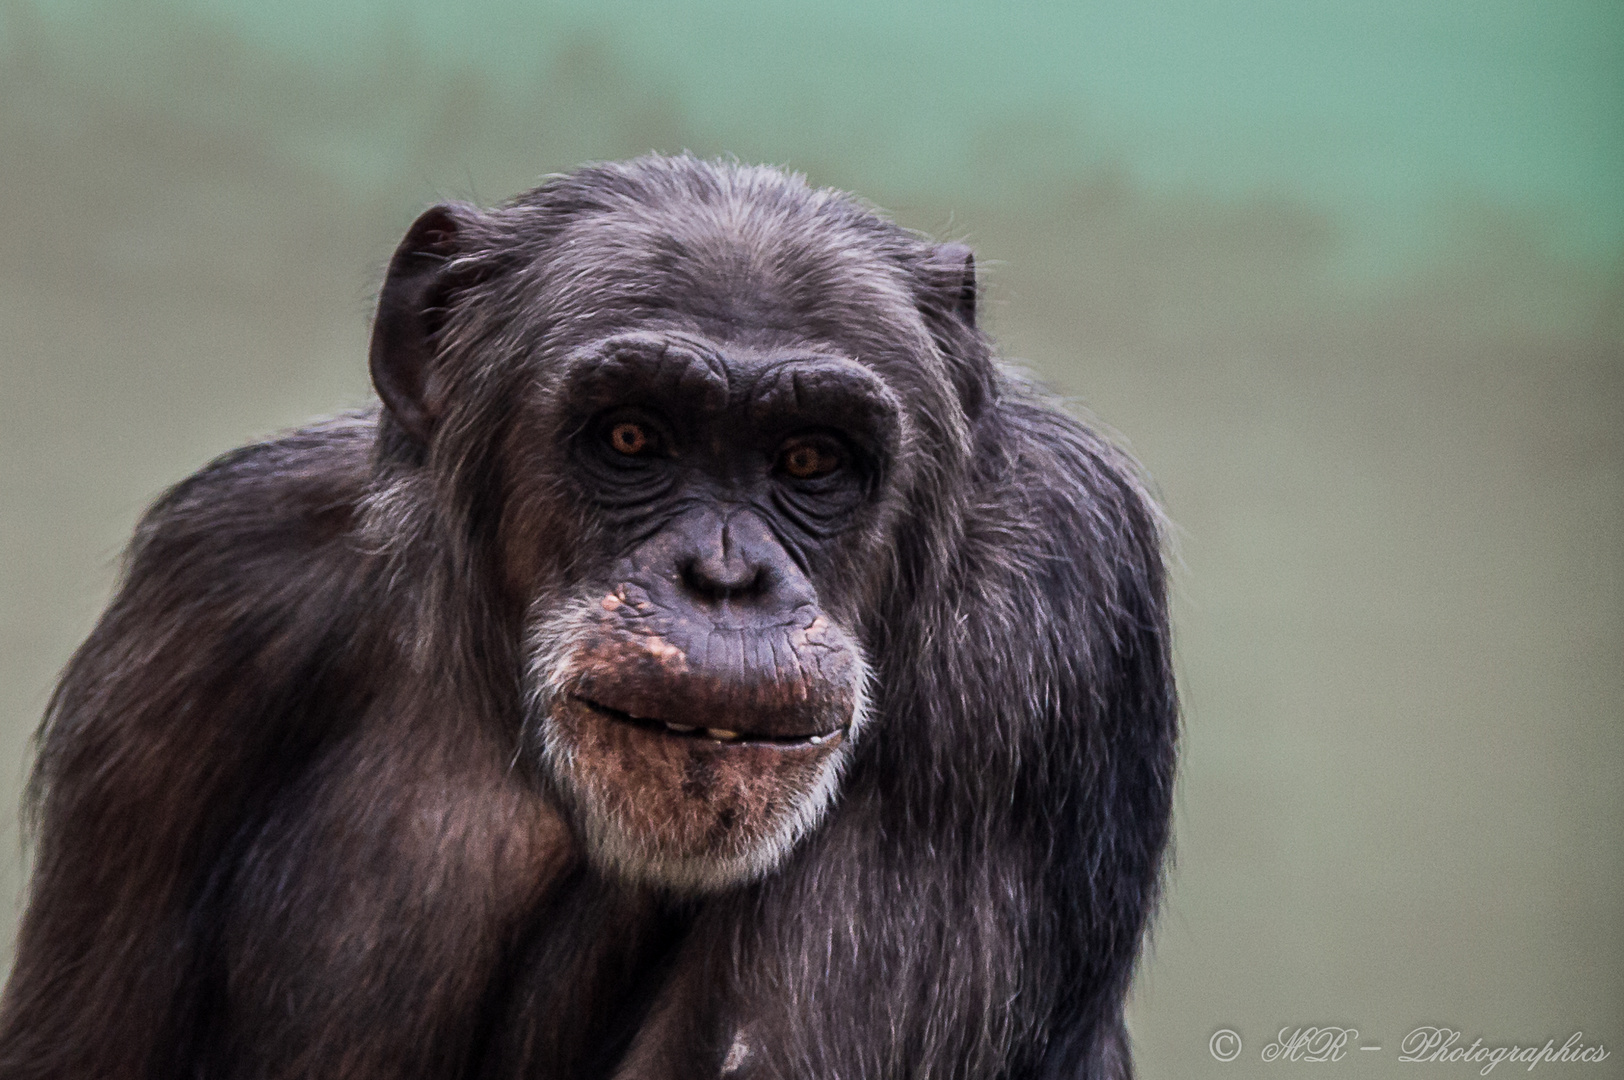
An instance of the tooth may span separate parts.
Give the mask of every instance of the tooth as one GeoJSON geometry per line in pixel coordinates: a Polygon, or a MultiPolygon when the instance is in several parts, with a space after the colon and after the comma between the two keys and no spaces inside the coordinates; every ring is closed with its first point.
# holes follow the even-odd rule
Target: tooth
{"type": "Polygon", "coordinates": [[[813,745],[820,745],[824,743],[827,737],[821,735],[818,735],[810,737],[809,742],[813,745]]]}
{"type": "Polygon", "coordinates": [[[667,729],[680,734],[685,734],[693,732],[697,728],[692,725],[686,725],[669,722],[664,722],[667,729]]]}
{"type": "Polygon", "coordinates": [[[707,728],[705,731],[706,735],[714,739],[725,741],[735,740],[739,737],[739,733],[735,731],[721,729],[707,728]]]}

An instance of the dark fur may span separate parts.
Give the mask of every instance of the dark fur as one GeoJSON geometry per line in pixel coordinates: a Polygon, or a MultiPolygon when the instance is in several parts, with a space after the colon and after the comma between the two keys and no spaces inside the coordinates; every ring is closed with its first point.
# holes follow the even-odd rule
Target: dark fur
{"type": "Polygon", "coordinates": [[[975,285],[966,250],[929,244],[850,200],[771,170],[651,157],[560,177],[493,212],[443,207],[416,230],[417,286],[385,288],[378,345],[405,359],[380,376],[380,390],[424,406],[350,416],[229,454],[164,495],[138,529],[119,596],[70,665],[48,710],[35,782],[39,835],[31,897],[0,1019],[0,1075],[8,1077],[716,1077],[733,1048],[740,1077],[1126,1077],[1122,1004],[1153,902],[1169,827],[1176,722],[1159,520],[1127,457],[995,362],[974,323],[975,285]],[[603,529],[516,511],[534,445],[525,409],[583,339],[650,324],[755,345],[785,339],[830,344],[876,369],[908,412],[896,477],[871,525],[885,558],[827,569],[852,598],[855,630],[875,668],[873,712],[828,817],[765,879],[706,895],[671,896],[603,876],[528,750],[520,581],[578,579],[603,529]]]}

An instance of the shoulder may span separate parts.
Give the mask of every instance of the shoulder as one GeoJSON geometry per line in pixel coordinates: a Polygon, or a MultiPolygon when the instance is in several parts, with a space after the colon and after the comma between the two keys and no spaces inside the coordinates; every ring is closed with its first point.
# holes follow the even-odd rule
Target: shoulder
{"type": "Polygon", "coordinates": [[[1033,555],[1063,562],[1075,570],[1091,568],[1109,580],[1127,569],[1161,577],[1166,521],[1140,465],[1128,451],[1098,428],[1073,415],[1060,400],[1032,382],[1006,374],[998,401],[985,417],[977,438],[977,468],[984,516],[1019,536],[1023,547],[1033,555]]]}
{"type": "Polygon", "coordinates": [[[369,480],[371,451],[376,427],[375,414],[344,415],[226,453],[167,491],[149,509],[138,526],[128,554],[128,573],[132,579],[159,568],[194,576],[212,567],[239,577],[263,561],[284,562],[316,548],[341,545],[352,535],[369,480]]]}
{"type": "Polygon", "coordinates": [[[115,643],[186,649],[185,641],[232,641],[235,648],[251,650],[287,632],[295,624],[328,621],[364,587],[370,556],[358,537],[361,509],[368,490],[375,415],[342,416],[226,453],[164,493],[144,515],[126,552],[122,586],[81,656],[93,656],[115,643]]]}
{"type": "Polygon", "coordinates": [[[96,627],[66,667],[46,714],[35,790],[48,788],[69,754],[92,753],[135,763],[127,749],[153,739],[188,739],[223,730],[232,711],[275,701],[285,685],[308,685],[350,649],[358,612],[366,609],[369,555],[355,539],[356,525],[368,484],[373,419],[367,415],[341,417],[227,453],[164,493],[146,513],[129,548],[121,586],[96,627]]]}

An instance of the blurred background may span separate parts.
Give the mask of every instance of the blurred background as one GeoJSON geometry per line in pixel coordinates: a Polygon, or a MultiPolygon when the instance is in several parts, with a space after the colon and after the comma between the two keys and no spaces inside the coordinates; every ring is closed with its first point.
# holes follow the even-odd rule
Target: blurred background
{"type": "Polygon", "coordinates": [[[1613,0],[1372,0],[1348,5],[1252,0],[819,3],[488,0],[443,8],[397,0],[0,2],[0,941],[9,944],[26,868],[16,814],[34,730],[54,676],[97,617],[137,513],[161,490],[232,446],[363,401],[370,301],[391,248],[420,208],[444,195],[492,203],[586,160],[683,149],[781,164],[875,200],[907,225],[975,246],[989,286],[988,323],[1006,351],[1119,433],[1151,470],[1180,533],[1176,647],[1186,709],[1175,867],[1129,1014],[1144,1077],[1246,1076],[1282,1026],[1349,1025],[1383,1052],[1348,1054],[1342,1073],[1409,1076],[1395,1047],[1417,1025],[1450,1026],[1492,1044],[1561,1042],[1575,1030],[1611,1051],[1602,1065],[1543,1065],[1561,1075],[1624,1077],[1624,91],[1624,7],[1613,0]],[[1207,1040],[1220,1027],[1243,1036],[1240,1061],[1214,1061],[1207,1040]]]}

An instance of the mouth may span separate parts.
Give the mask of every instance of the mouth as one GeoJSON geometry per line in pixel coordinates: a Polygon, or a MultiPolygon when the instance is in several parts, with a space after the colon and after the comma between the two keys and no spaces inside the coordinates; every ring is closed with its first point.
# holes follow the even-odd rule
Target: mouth
{"type": "Polygon", "coordinates": [[[579,695],[571,695],[577,703],[606,718],[666,737],[693,740],[724,746],[760,746],[784,748],[811,747],[833,747],[846,735],[848,727],[843,725],[821,734],[782,736],[770,736],[729,729],[681,724],[650,717],[637,716],[579,695]]]}

